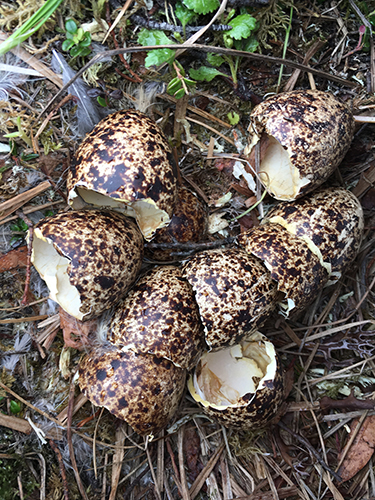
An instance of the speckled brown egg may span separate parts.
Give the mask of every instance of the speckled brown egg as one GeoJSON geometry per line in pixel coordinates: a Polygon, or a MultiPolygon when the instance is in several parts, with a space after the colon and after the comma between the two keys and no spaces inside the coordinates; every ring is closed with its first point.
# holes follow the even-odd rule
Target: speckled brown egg
{"type": "Polygon", "coordinates": [[[177,366],[190,369],[196,364],[197,359],[205,348],[203,330],[193,292],[191,287],[178,268],[173,266],[164,266],[153,269],[140,279],[126,297],[117,308],[110,322],[108,340],[118,346],[123,346],[140,354],[150,353],[170,360],[177,366]]]}
{"type": "Polygon", "coordinates": [[[350,192],[343,188],[328,188],[313,193],[293,202],[281,204],[267,214],[265,221],[282,225],[292,234],[305,241],[311,250],[318,258],[329,274],[332,281],[339,279],[342,273],[357,255],[361,243],[364,224],[363,213],[361,205],[357,198],[350,192]]]}
{"type": "Polygon", "coordinates": [[[165,249],[157,246],[161,244],[192,243],[198,242],[203,239],[207,232],[208,220],[208,214],[206,206],[198,197],[185,187],[181,186],[177,192],[177,200],[170,223],[166,228],[159,230],[152,241],[145,248],[145,255],[150,258],[159,261],[166,261],[173,260],[181,257],[181,249],[177,248],[171,249],[165,249]]]}
{"type": "Polygon", "coordinates": [[[276,415],[284,401],[284,375],[273,344],[257,331],[247,340],[228,348],[213,352],[205,353],[199,361],[194,373],[188,381],[188,388],[192,396],[208,415],[226,427],[246,430],[260,428],[266,426],[276,415]]]}
{"type": "Polygon", "coordinates": [[[311,191],[324,182],[341,162],[349,147],[353,136],[354,121],[350,108],[330,93],[314,90],[297,90],[272,96],[257,106],[250,116],[249,143],[245,151],[255,169],[255,146],[260,140],[260,161],[259,176],[266,189],[278,200],[293,200],[311,191]]]}
{"type": "Polygon", "coordinates": [[[277,294],[276,286],[267,270],[262,263],[239,248],[229,248],[220,250],[210,250],[198,253],[183,266],[183,274],[192,286],[205,332],[205,339],[210,348],[216,349],[223,346],[236,344],[245,336],[251,333],[263,323],[275,307],[277,294]]]}
{"type": "Polygon", "coordinates": [[[86,136],[77,151],[67,179],[68,201],[75,208],[80,208],[82,201],[92,205],[111,208],[135,217],[145,239],[151,239],[157,229],[169,225],[176,199],[176,168],[169,144],[157,124],[141,112],[134,110],[122,110],[107,116],[86,136]]]}
{"type": "Polygon", "coordinates": [[[87,320],[100,315],[104,311],[113,306],[123,297],[135,280],[140,270],[143,253],[143,239],[141,234],[133,220],[115,212],[81,210],[62,213],[42,220],[34,227],[32,262],[50,290],[50,298],[57,302],[67,313],[80,320],[87,320]]]}
{"type": "Polygon", "coordinates": [[[291,234],[283,227],[278,224],[264,224],[241,234],[238,238],[238,242],[248,253],[261,259],[270,272],[272,279],[276,281],[278,289],[284,296],[279,304],[282,312],[288,315],[290,311],[296,312],[305,308],[311,301],[315,299],[318,293],[328,280],[328,272],[321,264],[318,257],[311,251],[304,241],[291,234]]]}
{"type": "Polygon", "coordinates": [[[118,418],[125,420],[136,432],[142,435],[154,434],[165,427],[177,409],[185,386],[186,371],[175,366],[170,361],[150,355],[138,355],[131,351],[123,351],[117,348],[105,346],[88,354],[81,361],[79,367],[79,386],[84,395],[95,405],[107,408],[113,414],[118,418]]]}

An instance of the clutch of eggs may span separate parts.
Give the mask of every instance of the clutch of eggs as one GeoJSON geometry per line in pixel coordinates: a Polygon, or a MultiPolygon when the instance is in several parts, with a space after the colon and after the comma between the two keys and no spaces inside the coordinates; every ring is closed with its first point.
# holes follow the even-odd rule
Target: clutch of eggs
{"type": "Polygon", "coordinates": [[[67,179],[68,199],[73,208],[82,208],[82,200],[93,207],[102,207],[122,212],[129,216],[135,217],[140,229],[146,240],[151,239],[158,228],[166,227],[171,219],[176,199],[176,166],[167,140],[158,125],[146,115],[136,110],[123,110],[109,115],[98,123],[82,142],[77,151],[67,179]]]}
{"type": "Polygon", "coordinates": [[[250,116],[248,145],[244,152],[249,158],[251,164],[255,167],[255,158],[257,154],[255,146],[258,145],[260,161],[259,170],[259,178],[271,195],[280,200],[293,200],[311,191],[321,185],[333,172],[341,162],[350,146],[354,130],[354,120],[349,107],[330,93],[314,90],[297,90],[272,96],[256,106],[250,116]]]}

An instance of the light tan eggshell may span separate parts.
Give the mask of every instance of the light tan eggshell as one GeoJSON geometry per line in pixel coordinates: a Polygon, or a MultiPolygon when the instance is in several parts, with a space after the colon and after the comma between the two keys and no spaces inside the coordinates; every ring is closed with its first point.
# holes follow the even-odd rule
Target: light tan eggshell
{"type": "Polygon", "coordinates": [[[290,232],[305,241],[316,254],[326,265],[333,278],[338,278],[357,255],[362,239],[364,224],[363,211],[360,203],[353,193],[343,188],[333,187],[314,192],[294,202],[280,204],[268,213],[265,221],[282,225],[290,232]]]}
{"type": "Polygon", "coordinates": [[[161,266],[152,270],[140,279],[116,309],[110,321],[108,340],[117,346],[123,346],[140,354],[151,353],[170,360],[176,365],[188,369],[192,368],[205,347],[203,329],[200,319],[192,288],[182,274],[179,268],[171,266],[161,266]]]}
{"type": "Polygon", "coordinates": [[[277,282],[278,291],[285,293],[285,298],[280,302],[287,315],[290,309],[294,312],[304,309],[310,302],[316,298],[318,293],[328,280],[328,272],[321,264],[319,260],[308,247],[305,242],[292,235],[284,228],[278,224],[264,224],[241,234],[238,238],[238,242],[248,253],[257,257],[262,260],[269,271],[273,280],[277,282]]]}
{"type": "Polygon", "coordinates": [[[249,155],[255,144],[263,137],[274,138],[282,147],[287,153],[292,164],[282,169],[282,150],[274,153],[279,160],[279,165],[273,172],[266,175],[262,173],[262,158],[264,154],[261,141],[261,152],[260,175],[261,181],[274,197],[281,200],[292,200],[315,189],[327,179],[341,162],[349,147],[352,140],[354,129],[354,120],[349,107],[330,93],[316,90],[295,90],[270,97],[255,107],[250,117],[249,134],[249,144],[245,149],[245,155],[249,155]]]}
{"type": "MultiPolygon", "coordinates": [[[[202,398],[198,389],[197,380],[206,356],[214,356],[221,353],[221,350],[206,354],[202,357],[197,366],[194,373],[188,380],[188,388],[191,395],[200,406],[205,413],[225,427],[244,430],[261,428],[267,425],[276,415],[285,399],[284,390],[284,374],[279,359],[271,342],[266,339],[262,334],[256,332],[248,340],[249,343],[262,344],[269,357],[270,362],[264,377],[259,379],[254,378],[255,385],[257,385],[255,392],[246,393],[239,397],[236,403],[232,404],[219,405],[202,398]]],[[[213,375],[214,392],[220,390],[221,380],[223,368],[213,375]]],[[[244,341],[241,345],[247,345],[244,341]]],[[[235,367],[232,372],[235,373],[235,367]]]]}
{"type": "Polygon", "coordinates": [[[104,207],[109,206],[118,210],[129,210],[125,205],[145,201],[149,208],[157,207],[158,211],[163,211],[162,220],[157,222],[131,210],[126,215],[135,215],[138,223],[146,239],[150,239],[158,227],[165,227],[169,222],[176,200],[176,168],[169,144],[158,125],[144,114],[135,110],[122,110],[107,116],[86,136],[77,151],[67,177],[68,200],[76,209],[78,195],[83,196],[89,202],[102,203],[104,207]],[[92,198],[93,192],[103,196],[99,199],[92,198]]]}
{"type": "Polygon", "coordinates": [[[198,253],[183,266],[183,273],[193,288],[204,328],[206,342],[213,349],[228,345],[232,345],[259,327],[264,322],[275,307],[277,292],[275,284],[266,268],[258,261],[239,248],[226,248],[228,249],[210,250],[198,253]]]}
{"type": "Polygon", "coordinates": [[[94,405],[106,408],[118,418],[125,420],[138,434],[144,435],[155,434],[167,425],[177,409],[184,389],[186,376],[185,370],[176,367],[170,361],[150,355],[138,355],[130,351],[123,352],[119,349],[112,349],[106,348],[92,351],[81,360],[79,367],[79,385],[82,392],[94,405]]]}
{"type": "MultiPolygon", "coordinates": [[[[78,319],[85,320],[92,319],[113,306],[123,297],[135,280],[141,268],[143,253],[143,239],[141,234],[133,220],[115,212],[91,210],[82,210],[61,213],[42,220],[35,226],[34,231],[32,261],[43,279],[56,272],[56,263],[48,264],[53,261],[49,253],[55,249],[54,254],[63,257],[67,266],[64,276],[77,291],[73,306],[78,308],[77,302],[82,301],[79,310],[74,313],[71,309],[67,309],[66,304],[59,299],[59,293],[54,297],[50,296],[59,303],[63,309],[78,319]],[[49,264],[55,268],[48,268],[49,264]]],[[[58,281],[57,287],[61,291],[62,287],[58,281]]]]}

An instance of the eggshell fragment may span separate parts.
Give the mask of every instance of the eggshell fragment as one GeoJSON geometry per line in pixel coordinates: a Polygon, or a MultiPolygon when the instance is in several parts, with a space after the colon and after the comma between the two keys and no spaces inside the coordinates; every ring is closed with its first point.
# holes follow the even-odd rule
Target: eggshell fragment
{"type": "Polygon", "coordinates": [[[361,243],[364,225],[363,211],[360,202],[351,192],[343,188],[328,188],[313,193],[299,200],[289,203],[281,204],[267,214],[265,221],[282,225],[292,234],[304,240],[314,254],[319,258],[321,263],[327,270],[332,281],[339,279],[342,273],[357,255],[361,243]]]}
{"type": "Polygon", "coordinates": [[[304,309],[317,295],[320,290],[328,280],[328,272],[321,264],[318,257],[311,251],[304,241],[291,234],[283,227],[277,224],[265,224],[252,229],[238,237],[238,242],[248,253],[261,259],[270,272],[272,279],[276,281],[278,290],[284,294],[284,299],[279,303],[282,312],[288,315],[290,310],[294,312],[304,309]]]}
{"type": "Polygon", "coordinates": [[[184,370],[173,365],[170,361],[150,355],[138,355],[131,351],[125,351],[107,347],[94,350],[82,359],[79,366],[79,386],[84,395],[95,405],[105,407],[118,418],[125,420],[136,432],[142,435],[156,433],[165,427],[177,409],[183,392],[186,378],[184,370]]]}
{"type": "Polygon", "coordinates": [[[177,366],[190,369],[195,365],[204,348],[204,336],[198,310],[191,287],[182,274],[179,268],[171,266],[164,266],[153,269],[140,279],[126,297],[116,309],[109,325],[109,333],[108,340],[117,346],[123,346],[140,354],[150,353],[170,360],[177,366]]]}
{"type": "MultiPolygon", "coordinates": [[[[257,106],[250,116],[249,143],[244,152],[246,156],[254,153],[253,147],[260,141],[260,161],[259,176],[262,183],[273,196],[280,200],[293,200],[311,191],[324,182],[341,162],[350,145],[354,130],[354,120],[350,109],[332,94],[315,90],[298,90],[272,96],[257,106]]],[[[254,160],[250,162],[255,166],[254,160]]]]}
{"type": "Polygon", "coordinates": [[[257,331],[250,338],[231,347],[212,352],[205,353],[199,361],[194,373],[188,381],[188,388],[192,396],[200,405],[207,414],[226,427],[244,429],[264,427],[276,414],[284,400],[284,378],[282,369],[274,348],[273,344],[257,331]]]}
{"type": "Polygon", "coordinates": [[[114,212],[85,211],[64,212],[42,220],[34,227],[32,262],[50,290],[50,298],[55,301],[70,315],[80,320],[87,320],[100,315],[104,311],[113,306],[123,297],[135,280],[141,267],[143,254],[143,237],[132,220],[114,212]]]}
{"type": "Polygon", "coordinates": [[[145,250],[146,255],[155,260],[162,261],[173,260],[178,249],[165,249],[152,247],[153,245],[163,243],[192,243],[201,241],[207,232],[208,222],[208,216],[207,209],[197,196],[188,189],[182,186],[178,188],[177,200],[169,226],[158,231],[152,241],[151,246],[146,246],[145,250]]]}
{"type": "Polygon", "coordinates": [[[276,305],[277,289],[265,267],[256,259],[246,254],[241,248],[228,248],[220,250],[210,250],[198,253],[183,266],[183,274],[192,286],[205,332],[205,338],[208,345],[215,349],[220,347],[237,343],[245,336],[251,333],[265,321],[276,305]]]}
{"type": "Polygon", "coordinates": [[[80,208],[79,198],[92,205],[106,207],[123,212],[130,216],[134,216],[145,238],[150,240],[157,229],[169,225],[176,199],[176,168],[169,144],[157,124],[141,112],[134,110],[122,110],[107,116],[86,136],[77,151],[67,179],[68,201],[75,208],[80,208]]]}

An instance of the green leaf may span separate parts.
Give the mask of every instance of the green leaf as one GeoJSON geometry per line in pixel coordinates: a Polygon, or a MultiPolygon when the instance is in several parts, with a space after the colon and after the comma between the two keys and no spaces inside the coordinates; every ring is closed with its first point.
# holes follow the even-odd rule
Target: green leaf
{"type": "Polygon", "coordinates": [[[70,55],[74,58],[79,56],[82,50],[82,48],[78,45],[74,46],[70,49],[70,55]]]}
{"type": "Polygon", "coordinates": [[[214,78],[219,75],[224,76],[228,76],[217,70],[218,69],[202,66],[197,70],[191,69],[189,73],[190,73],[191,78],[195,80],[202,81],[206,81],[210,82],[214,78]]]}
{"type": "Polygon", "coordinates": [[[247,52],[255,52],[258,47],[259,43],[255,36],[252,36],[246,40],[243,47],[243,50],[247,52]]]}
{"type": "MultiPolygon", "coordinates": [[[[143,46],[152,45],[164,45],[171,44],[175,43],[167,37],[163,31],[142,29],[138,36],[138,43],[143,46]]],[[[170,62],[174,59],[175,51],[171,49],[155,49],[157,50],[150,51],[147,56],[145,62],[145,66],[148,67],[155,65],[156,66],[166,62],[170,62]]]]}
{"type": "Polygon", "coordinates": [[[65,26],[67,32],[72,33],[76,33],[78,27],[74,20],[70,19],[66,21],[65,26]]]}
{"type": "Polygon", "coordinates": [[[236,17],[229,22],[229,25],[233,27],[231,30],[226,32],[226,36],[227,35],[237,40],[248,38],[251,34],[251,32],[255,29],[256,25],[256,19],[251,16],[252,15],[247,14],[243,14],[236,17]]]}
{"type": "Polygon", "coordinates": [[[163,31],[155,30],[142,29],[138,36],[138,43],[143,46],[154,45],[169,45],[175,43],[167,37],[163,31]]]}
{"type": "Polygon", "coordinates": [[[66,52],[72,47],[73,47],[74,44],[75,43],[70,40],[64,40],[62,46],[61,46],[64,51],[66,52]]]}
{"type": "Polygon", "coordinates": [[[212,12],[218,8],[220,4],[219,0],[183,0],[183,4],[189,9],[194,11],[195,13],[204,15],[208,13],[212,12]]]}
{"type": "Polygon", "coordinates": [[[185,91],[184,88],[181,88],[181,89],[177,91],[174,95],[174,96],[177,100],[181,98],[185,95],[185,91]]]}
{"type": "Polygon", "coordinates": [[[175,51],[171,49],[156,49],[149,52],[145,60],[145,66],[148,67],[153,66],[157,66],[164,63],[168,63],[172,62],[175,56],[175,51]]]}
{"type": "Polygon", "coordinates": [[[175,14],[176,16],[180,21],[183,27],[184,27],[195,17],[195,13],[191,10],[190,10],[184,5],[180,2],[177,2],[176,5],[175,10],[175,14]]]}
{"type": "Polygon", "coordinates": [[[98,104],[103,107],[107,107],[107,103],[105,99],[103,97],[99,96],[98,95],[97,100],[98,104]]]}
{"type": "Polygon", "coordinates": [[[79,41],[83,40],[84,36],[84,31],[82,27],[78,28],[78,29],[76,33],[76,37],[77,37],[79,41]]]}
{"type": "Polygon", "coordinates": [[[173,78],[169,83],[167,87],[167,92],[169,95],[173,95],[178,91],[181,89],[182,85],[181,80],[177,77],[175,78],[173,78]]]}
{"type": "Polygon", "coordinates": [[[85,32],[83,40],[80,43],[81,46],[84,47],[88,47],[91,43],[91,34],[89,32],[85,32]]]}
{"type": "Polygon", "coordinates": [[[240,116],[235,112],[229,112],[227,115],[229,121],[232,126],[234,126],[238,124],[240,119],[240,116]]]}
{"type": "Polygon", "coordinates": [[[219,55],[212,53],[207,53],[207,60],[212,66],[216,66],[218,67],[222,65],[224,63],[224,59],[219,55]]]}
{"type": "Polygon", "coordinates": [[[81,52],[80,50],[80,55],[81,57],[85,57],[89,55],[91,52],[91,48],[89,47],[82,47],[80,44],[81,52]]]}
{"type": "Polygon", "coordinates": [[[18,402],[14,400],[11,400],[10,403],[10,411],[14,414],[18,414],[21,410],[21,404],[18,402]]]}

